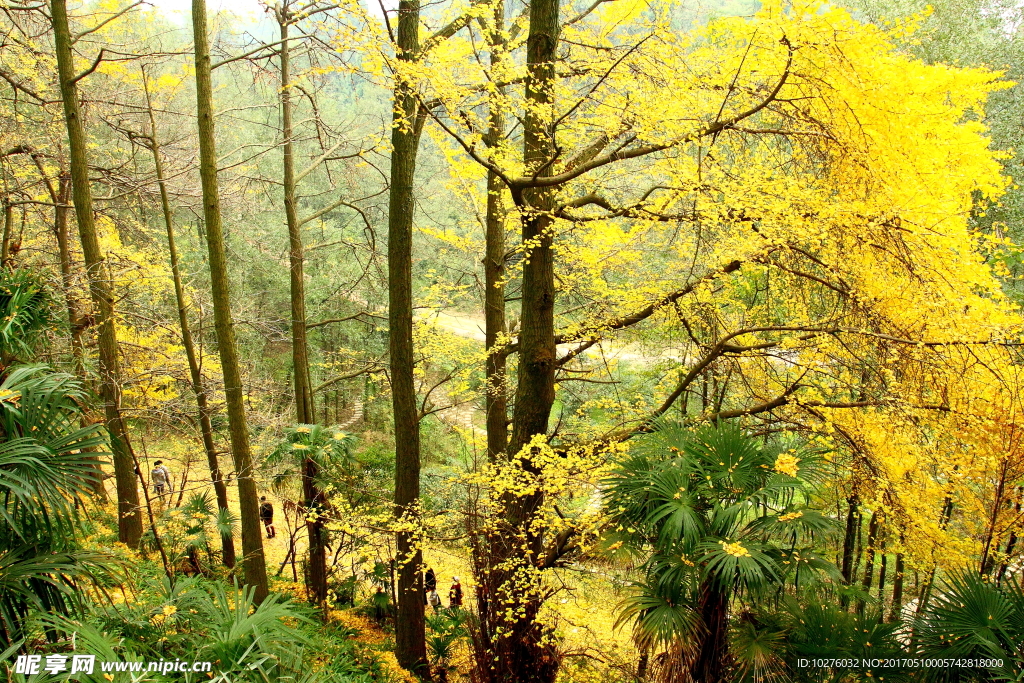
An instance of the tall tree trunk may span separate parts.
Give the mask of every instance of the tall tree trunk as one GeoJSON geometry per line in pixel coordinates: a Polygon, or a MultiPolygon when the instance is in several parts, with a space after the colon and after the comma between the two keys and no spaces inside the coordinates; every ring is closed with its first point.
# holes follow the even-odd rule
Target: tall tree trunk
{"type": "Polygon", "coordinates": [[[84,381],[86,381],[84,332],[87,323],[74,290],[74,275],[73,262],[68,237],[68,204],[71,199],[71,175],[62,169],[59,176],[55,199],[54,232],[58,247],[61,281],[68,316],[72,353],[76,373],[84,381]]]}
{"type": "MultiPolygon", "coordinates": [[[[43,179],[54,206],[54,220],[53,229],[58,247],[59,263],[61,274],[61,287],[65,298],[74,370],[85,386],[92,386],[85,364],[85,348],[82,335],[88,324],[86,317],[81,311],[78,299],[74,291],[74,279],[71,253],[68,238],[68,211],[71,198],[71,178],[62,159],[56,187],[47,175],[43,166],[37,157],[32,156],[43,179]]],[[[98,475],[92,483],[92,490],[97,499],[105,503],[109,500],[103,477],[102,466],[103,458],[98,454],[92,457],[98,475]]],[[[83,410],[80,421],[83,428],[95,423],[90,410],[83,410]]],[[[96,452],[97,448],[91,447],[87,451],[96,452]]]]}
{"type": "MultiPolygon", "coordinates": [[[[845,585],[852,585],[854,573],[853,562],[853,557],[855,549],[858,525],[858,496],[854,494],[848,498],[848,511],[844,536],[841,564],[841,572],[845,585]]],[[[848,602],[848,598],[843,597],[842,602],[845,606],[848,602]]]]}
{"type": "MultiPolygon", "coordinates": [[[[488,354],[485,363],[485,407],[488,462],[494,463],[505,457],[508,445],[508,418],[507,353],[498,343],[507,331],[504,281],[506,258],[505,233],[505,211],[502,194],[506,188],[496,173],[489,170],[487,176],[487,196],[485,226],[484,284],[485,346],[488,354]]],[[[491,614],[494,606],[490,598],[495,589],[489,559],[489,550],[485,549],[479,527],[472,516],[466,518],[471,527],[474,573],[477,579],[477,601],[478,629],[473,632],[477,678],[490,681],[493,671],[488,655],[493,638],[491,614]]],[[[498,1],[493,8],[490,27],[481,19],[488,38],[492,71],[500,63],[504,40],[504,1],[498,1]]],[[[493,148],[504,137],[504,118],[497,104],[492,104],[489,113],[489,125],[486,141],[493,148]]],[[[503,96],[504,88],[499,85],[498,93],[503,96]]]]}
{"type": "MultiPolygon", "coordinates": [[[[504,283],[506,258],[505,231],[505,211],[502,199],[504,184],[494,171],[489,170],[487,176],[487,201],[486,205],[484,270],[485,276],[485,347],[488,353],[485,366],[486,386],[485,404],[488,459],[492,462],[505,454],[508,444],[508,425],[506,371],[506,353],[498,347],[498,340],[507,333],[504,283]]],[[[504,39],[504,2],[496,2],[492,16],[493,23],[488,40],[491,49],[490,62],[492,73],[499,66],[504,39]]],[[[499,106],[490,106],[487,142],[492,148],[504,137],[504,119],[499,106]]],[[[504,95],[504,88],[499,85],[498,93],[504,95]]]]}
{"type": "MultiPolygon", "coordinates": [[[[211,411],[188,319],[186,300],[181,276],[173,224],[173,214],[168,195],[155,118],[145,73],[143,71],[143,83],[150,123],[150,148],[153,154],[156,177],[161,199],[161,206],[167,237],[170,263],[182,340],[189,368],[192,388],[196,398],[201,436],[218,507],[224,513],[229,512],[227,488],[220,469],[211,420],[211,411]]],[[[235,551],[233,535],[229,532],[221,535],[222,558],[224,565],[232,569],[235,565],[235,551]]],[[[183,495],[185,482],[183,477],[180,489],[183,495]]]]}
{"type": "Polygon", "coordinates": [[[887,575],[888,557],[886,553],[886,541],[884,537],[880,543],[879,548],[881,553],[879,573],[878,591],[878,595],[883,615],[884,613],[884,600],[887,575]]]}
{"type": "MultiPolygon", "coordinates": [[[[1004,553],[1004,560],[1000,567],[997,576],[997,581],[1001,582],[1008,568],[1008,564],[1012,559],[1018,537],[1015,530],[1011,530],[1004,553]]],[[[1016,494],[1016,500],[1014,506],[1016,514],[1013,519],[1019,519],[1021,510],[1024,503],[1024,487],[1017,487],[1016,494]]]]}
{"type": "MultiPolygon", "coordinates": [[[[901,618],[905,574],[904,557],[903,552],[895,554],[892,603],[889,614],[889,621],[895,621],[901,618]]],[[[902,545],[902,536],[901,538],[901,547],[902,545]]]]}
{"type": "MultiPolygon", "coordinates": [[[[879,528],[879,516],[877,511],[873,511],[869,521],[867,542],[866,547],[866,554],[865,569],[863,577],[862,585],[865,595],[870,595],[870,593],[873,582],[875,551],[875,545],[879,528]]],[[[865,605],[865,600],[859,600],[857,606],[858,612],[863,612],[865,605]]]]}
{"type": "MultiPolygon", "coordinates": [[[[280,67],[280,97],[283,143],[283,182],[285,213],[289,239],[292,352],[296,421],[301,424],[311,424],[316,421],[310,374],[305,307],[304,274],[304,249],[296,202],[290,64],[289,26],[292,20],[289,4],[286,0],[275,10],[282,42],[279,49],[280,67]]],[[[311,602],[323,606],[327,597],[326,529],[321,511],[326,506],[326,498],[316,482],[319,476],[318,464],[311,458],[306,457],[303,463],[303,489],[308,539],[308,596],[311,602]]]]}
{"type": "MultiPolygon", "coordinates": [[[[490,666],[495,681],[523,683],[548,683],[556,677],[559,662],[550,639],[536,619],[543,601],[539,570],[543,562],[543,533],[533,525],[543,501],[542,492],[518,496],[508,495],[503,498],[504,522],[489,537],[491,620],[495,635],[490,666]]],[[[528,248],[523,269],[518,378],[508,455],[532,475],[539,473],[527,448],[536,435],[545,435],[555,395],[554,386],[556,355],[554,336],[554,256],[552,245],[554,189],[512,187],[513,198],[522,213],[522,241],[528,248]]],[[[554,150],[551,125],[556,55],[559,33],[559,0],[531,0],[527,46],[526,115],[523,127],[524,160],[527,171],[541,177],[550,175],[554,150]]]]}
{"type": "Polygon", "coordinates": [[[1001,465],[1000,475],[995,491],[987,526],[982,555],[979,564],[979,574],[985,576],[991,573],[994,560],[992,552],[994,543],[997,550],[1001,540],[995,535],[1000,511],[1004,506],[1004,497],[1009,469],[1009,462],[1004,460],[1001,465]]]}
{"type": "Polygon", "coordinates": [[[256,603],[262,602],[268,594],[267,578],[257,497],[247,423],[243,402],[242,382],[231,313],[226,251],[220,211],[213,110],[211,63],[208,40],[205,0],[193,0],[192,9],[195,55],[195,72],[197,91],[197,107],[200,149],[200,169],[216,331],[222,367],[231,445],[236,471],[240,510],[244,576],[246,584],[254,587],[256,603]]]}
{"type": "Polygon", "coordinates": [[[51,0],[51,13],[62,100],[69,141],[69,159],[72,182],[72,194],[86,266],[89,286],[98,332],[100,395],[104,405],[105,424],[110,440],[118,498],[118,518],[119,540],[131,547],[137,547],[142,537],[142,521],[133,455],[126,425],[120,412],[120,389],[121,381],[113,302],[104,259],[99,243],[93,212],[93,205],[88,170],[87,149],[76,84],[66,4],[66,0],[51,0]]]}
{"type": "MultiPolygon", "coordinates": [[[[420,111],[413,87],[400,72],[396,77],[392,135],[391,182],[389,205],[388,275],[389,279],[389,344],[393,409],[396,444],[395,516],[411,521],[416,519],[420,493],[420,464],[419,415],[414,380],[412,273],[412,242],[414,203],[414,176],[424,112],[420,111]]],[[[426,655],[423,586],[421,570],[422,554],[413,531],[398,531],[396,540],[398,564],[396,594],[396,652],[400,665],[422,676],[430,677],[426,655]]],[[[398,27],[398,58],[406,62],[416,61],[419,55],[419,0],[401,0],[399,4],[398,27]]]]}
{"type": "Polygon", "coordinates": [[[13,231],[14,213],[13,206],[8,197],[3,206],[4,216],[2,238],[0,242],[0,267],[5,268],[13,268],[13,261],[10,255],[11,240],[13,231]]]}

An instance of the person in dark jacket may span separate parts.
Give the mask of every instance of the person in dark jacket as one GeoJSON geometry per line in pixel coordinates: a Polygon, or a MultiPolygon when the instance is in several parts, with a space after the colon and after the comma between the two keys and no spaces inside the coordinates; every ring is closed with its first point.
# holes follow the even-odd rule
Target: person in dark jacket
{"type": "Polygon", "coordinates": [[[266,528],[267,538],[274,538],[276,535],[276,531],[273,524],[274,513],[273,506],[264,496],[260,498],[261,503],[259,507],[259,515],[266,528]]]}
{"type": "Polygon", "coordinates": [[[429,604],[429,596],[432,591],[436,593],[437,585],[437,580],[435,572],[429,566],[425,573],[424,580],[424,591],[426,604],[429,604]]]}

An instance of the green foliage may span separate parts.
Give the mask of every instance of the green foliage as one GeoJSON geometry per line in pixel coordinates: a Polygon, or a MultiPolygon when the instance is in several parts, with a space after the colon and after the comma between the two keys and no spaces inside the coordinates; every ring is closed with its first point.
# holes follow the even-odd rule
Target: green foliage
{"type": "Polygon", "coordinates": [[[1024,588],[1017,577],[997,584],[989,578],[965,569],[946,577],[944,589],[931,600],[914,625],[914,644],[923,657],[999,660],[1003,666],[977,669],[939,669],[927,672],[929,680],[942,681],[1021,681],[1024,670],[1024,588]]]}
{"type": "MultiPolygon", "coordinates": [[[[258,606],[254,603],[252,587],[229,586],[219,581],[208,581],[199,577],[178,577],[174,581],[162,576],[144,580],[134,600],[117,604],[94,604],[83,618],[74,620],[58,616],[44,618],[44,625],[69,635],[75,634],[77,651],[97,655],[98,659],[124,661],[177,659],[214,662],[214,681],[295,681],[303,676],[306,648],[312,641],[303,627],[312,623],[306,607],[292,603],[281,594],[272,594],[258,606]]],[[[190,680],[186,674],[173,674],[184,680],[190,680]]]]}
{"type": "Polygon", "coordinates": [[[28,270],[14,270],[0,269],[0,360],[7,364],[13,358],[18,357],[31,358],[36,343],[52,322],[51,312],[52,300],[38,273],[28,270]]]}
{"type": "MultiPolygon", "coordinates": [[[[164,510],[158,524],[161,542],[172,565],[176,566],[187,557],[193,563],[201,564],[190,569],[207,573],[216,569],[220,537],[224,534],[233,534],[237,532],[238,519],[229,509],[219,509],[210,490],[192,494],[183,506],[164,510]],[[207,561],[202,563],[200,553],[205,553],[207,561]]],[[[150,550],[157,550],[157,545],[151,529],[144,534],[143,541],[150,550]]]]}
{"type": "Polygon", "coordinates": [[[662,647],[696,635],[703,627],[698,604],[709,587],[753,599],[766,597],[788,582],[798,583],[832,567],[815,553],[814,543],[834,531],[835,523],[805,505],[808,495],[807,484],[819,479],[819,454],[783,443],[772,445],[746,435],[740,426],[721,424],[694,430],[666,424],[635,447],[606,482],[606,505],[615,526],[613,532],[642,559],[643,578],[633,584],[637,591],[624,601],[618,624],[633,622],[635,639],[641,647],[662,647]]]}
{"type": "Polygon", "coordinates": [[[835,659],[859,662],[862,658],[893,659],[914,657],[899,640],[902,623],[884,623],[880,611],[852,612],[838,604],[837,596],[826,592],[804,592],[799,599],[788,595],[776,606],[769,604],[758,605],[742,614],[732,629],[731,651],[735,661],[738,682],[773,680],[797,683],[819,683],[823,681],[872,681],[883,675],[886,681],[911,681],[915,672],[920,673],[921,669],[887,666],[884,670],[857,666],[827,668],[803,666],[799,660],[835,659]]]}
{"type": "Polygon", "coordinates": [[[320,472],[332,467],[334,471],[352,472],[358,468],[359,464],[352,455],[352,448],[357,439],[354,435],[336,426],[326,426],[311,424],[298,424],[284,429],[284,437],[268,457],[267,464],[280,466],[274,477],[276,485],[297,477],[303,461],[309,459],[316,463],[320,472]]]}
{"type": "Polygon", "coordinates": [[[101,445],[96,426],[79,427],[81,387],[71,376],[51,372],[43,366],[21,366],[8,373],[0,385],[0,470],[0,620],[0,647],[25,637],[25,622],[30,608],[45,613],[69,614],[82,607],[82,584],[105,580],[113,567],[109,557],[81,550],[76,540],[81,502],[98,473],[94,462],[84,449],[101,445]]]}

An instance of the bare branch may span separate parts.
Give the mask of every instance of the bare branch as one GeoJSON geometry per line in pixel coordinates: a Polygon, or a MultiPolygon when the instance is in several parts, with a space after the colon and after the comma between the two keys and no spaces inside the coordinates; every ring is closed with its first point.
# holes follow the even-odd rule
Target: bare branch
{"type": "Polygon", "coordinates": [[[144,0],[138,0],[138,1],[128,6],[109,17],[93,27],[78,34],[73,37],[71,43],[74,44],[80,39],[85,36],[100,30],[108,24],[117,19],[136,7],[140,5],[144,4],[144,0]]]}

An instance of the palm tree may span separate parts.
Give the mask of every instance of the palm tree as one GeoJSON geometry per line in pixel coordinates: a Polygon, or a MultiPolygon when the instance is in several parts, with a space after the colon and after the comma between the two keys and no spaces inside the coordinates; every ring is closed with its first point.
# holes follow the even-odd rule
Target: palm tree
{"type": "Polygon", "coordinates": [[[0,373],[20,357],[31,356],[35,342],[39,339],[51,322],[51,299],[40,278],[28,271],[4,272],[0,280],[0,373]]]}
{"type": "Polygon", "coordinates": [[[944,591],[931,600],[914,625],[914,645],[920,657],[972,660],[988,660],[993,665],[974,668],[940,668],[924,671],[922,679],[936,681],[1024,681],[1024,589],[1019,578],[1014,577],[998,584],[989,577],[965,569],[953,573],[946,578],[944,591]]]}
{"type": "Polygon", "coordinates": [[[0,273],[0,651],[17,644],[24,638],[25,624],[32,611],[67,614],[81,605],[80,583],[108,574],[112,565],[106,556],[80,551],[75,540],[82,498],[89,494],[100,475],[94,453],[85,452],[103,443],[96,425],[82,426],[82,406],[87,398],[78,380],[67,374],[55,373],[45,365],[19,365],[18,360],[30,357],[50,322],[51,300],[38,276],[22,271],[0,273]]]}
{"type": "Polygon", "coordinates": [[[801,590],[798,595],[785,595],[779,605],[769,602],[757,605],[739,615],[733,628],[730,644],[735,663],[733,678],[737,683],[846,683],[882,680],[892,683],[906,683],[921,679],[921,669],[903,665],[912,657],[901,641],[903,623],[885,622],[882,605],[871,605],[851,613],[833,587],[822,585],[809,590],[801,590]],[[873,670],[856,664],[866,659],[876,659],[887,664],[873,670]],[[806,666],[808,661],[823,658],[834,660],[829,667],[806,666]]]}
{"type": "Polygon", "coordinates": [[[636,593],[625,601],[618,623],[634,623],[634,638],[642,651],[664,650],[661,669],[668,680],[687,676],[700,683],[718,683],[724,679],[730,661],[728,640],[730,601],[735,597],[779,597],[786,585],[805,583],[830,564],[816,556],[811,547],[816,536],[832,532],[835,523],[808,507],[807,484],[818,477],[818,454],[750,437],[738,426],[720,424],[693,430],[677,425],[664,425],[643,439],[605,482],[606,505],[612,519],[614,535],[643,558],[642,578],[635,583],[636,593]]]}
{"type": "Polygon", "coordinates": [[[355,462],[350,452],[356,437],[340,428],[309,424],[298,424],[286,429],[284,438],[268,459],[268,464],[283,464],[284,468],[275,476],[275,485],[291,479],[300,478],[302,485],[306,524],[308,536],[309,560],[306,582],[310,601],[320,606],[325,604],[328,573],[325,550],[328,542],[324,513],[329,505],[321,479],[330,470],[340,467],[343,472],[350,473],[355,462]]]}
{"type": "Polygon", "coordinates": [[[110,571],[108,557],[80,551],[75,540],[80,502],[90,493],[97,471],[88,449],[103,443],[95,425],[79,428],[80,403],[85,397],[77,380],[69,375],[53,372],[44,366],[19,366],[8,372],[0,384],[0,650],[23,639],[25,622],[32,610],[67,614],[77,607],[81,595],[79,581],[99,578],[110,571]]]}

